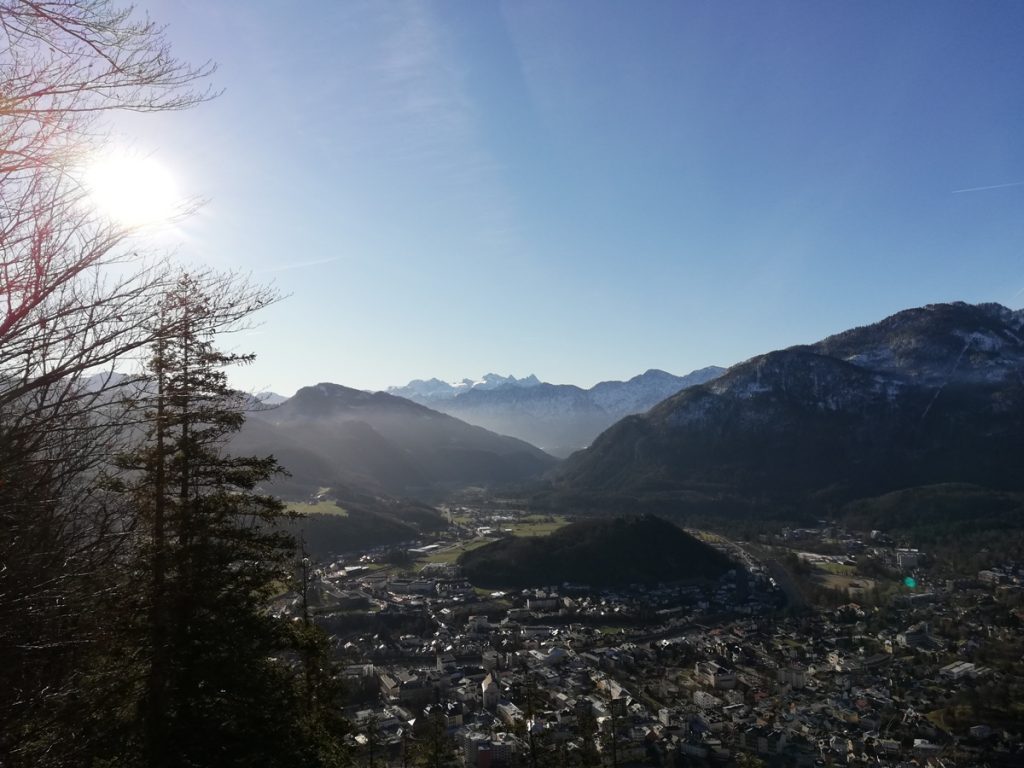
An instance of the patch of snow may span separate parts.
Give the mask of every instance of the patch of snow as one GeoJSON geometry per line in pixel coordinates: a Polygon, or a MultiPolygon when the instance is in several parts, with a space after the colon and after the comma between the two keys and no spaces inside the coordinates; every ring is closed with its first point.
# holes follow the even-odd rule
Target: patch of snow
{"type": "Polygon", "coordinates": [[[966,345],[974,349],[991,352],[1001,350],[1006,344],[1005,340],[992,333],[983,333],[975,331],[969,333],[957,330],[953,334],[964,341],[966,345]]]}
{"type": "Polygon", "coordinates": [[[521,379],[511,375],[503,376],[491,372],[478,379],[465,378],[459,381],[447,382],[436,378],[424,379],[416,379],[401,387],[388,387],[385,391],[389,394],[419,401],[439,401],[450,400],[461,394],[475,389],[490,390],[506,386],[527,387],[539,385],[541,381],[533,374],[521,379]]]}
{"type": "Polygon", "coordinates": [[[256,394],[254,397],[257,401],[264,405],[278,405],[289,399],[288,397],[280,395],[271,391],[263,391],[256,394]]]}

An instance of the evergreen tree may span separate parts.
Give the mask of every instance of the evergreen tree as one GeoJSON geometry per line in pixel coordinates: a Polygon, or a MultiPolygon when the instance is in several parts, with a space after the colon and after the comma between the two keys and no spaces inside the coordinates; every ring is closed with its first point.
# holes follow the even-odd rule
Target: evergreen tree
{"type": "Polygon", "coordinates": [[[585,766],[595,766],[601,764],[601,757],[597,747],[596,740],[598,736],[598,723],[589,706],[577,711],[577,732],[580,739],[580,749],[574,753],[575,760],[574,764],[585,766]]]}
{"type": "Polygon", "coordinates": [[[105,704],[125,699],[124,677],[102,659],[118,612],[122,584],[114,565],[124,552],[123,508],[91,480],[105,456],[105,430],[94,425],[88,412],[67,401],[61,408],[60,423],[32,430],[35,414],[23,409],[0,409],[0,575],[0,753],[0,765],[13,767],[76,764],[84,761],[109,726],[93,719],[105,704]]]}
{"type": "Polygon", "coordinates": [[[447,732],[444,715],[437,706],[431,707],[430,711],[417,726],[420,733],[415,744],[415,764],[424,768],[447,768],[454,764],[455,752],[455,746],[453,740],[447,732]]]}
{"type": "Polygon", "coordinates": [[[121,463],[137,474],[130,490],[143,520],[138,573],[146,588],[138,641],[148,651],[139,714],[139,757],[151,766],[246,765],[316,765],[337,763],[342,755],[336,744],[340,722],[326,717],[333,709],[325,644],[314,628],[271,616],[266,607],[275,590],[289,577],[294,560],[294,542],[279,524],[286,516],[282,503],[259,487],[281,470],[272,457],[234,457],[224,453],[224,441],[243,424],[246,397],[228,386],[224,368],[248,362],[252,357],[222,353],[213,346],[214,334],[233,329],[252,312],[274,299],[266,290],[246,286],[231,276],[183,275],[161,306],[161,325],[150,362],[149,427],[143,446],[121,463]]]}

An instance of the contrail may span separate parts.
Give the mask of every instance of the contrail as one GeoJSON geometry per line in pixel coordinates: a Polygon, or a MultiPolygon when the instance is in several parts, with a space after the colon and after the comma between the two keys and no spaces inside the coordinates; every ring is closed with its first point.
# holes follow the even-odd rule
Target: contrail
{"type": "Polygon", "coordinates": [[[951,192],[953,194],[984,191],[1020,186],[1024,186],[1024,180],[1002,184],[970,188],[958,189],[951,192]]]}

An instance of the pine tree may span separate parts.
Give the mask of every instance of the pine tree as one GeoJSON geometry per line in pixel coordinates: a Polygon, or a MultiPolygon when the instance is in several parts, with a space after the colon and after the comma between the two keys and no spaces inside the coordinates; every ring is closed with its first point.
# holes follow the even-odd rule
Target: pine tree
{"type": "Polygon", "coordinates": [[[324,645],[309,626],[298,630],[288,621],[272,617],[265,608],[276,586],[288,577],[294,558],[294,542],[279,524],[286,515],[282,503],[259,488],[281,470],[272,457],[234,457],[224,453],[225,440],[243,424],[246,397],[228,386],[224,368],[248,362],[252,357],[222,353],[213,345],[214,334],[230,329],[273,298],[266,290],[246,286],[232,277],[183,275],[161,306],[161,326],[151,359],[150,426],[143,447],[122,463],[137,473],[132,489],[144,525],[139,572],[147,588],[138,641],[149,650],[140,707],[140,757],[150,766],[229,765],[321,765],[341,758],[334,740],[337,723],[321,717],[334,702],[313,709],[318,693],[310,688],[325,676],[324,645]]]}
{"type": "Polygon", "coordinates": [[[444,715],[439,708],[435,706],[417,727],[422,730],[415,744],[415,764],[424,768],[446,768],[453,764],[455,755],[454,742],[447,732],[444,715]]]}

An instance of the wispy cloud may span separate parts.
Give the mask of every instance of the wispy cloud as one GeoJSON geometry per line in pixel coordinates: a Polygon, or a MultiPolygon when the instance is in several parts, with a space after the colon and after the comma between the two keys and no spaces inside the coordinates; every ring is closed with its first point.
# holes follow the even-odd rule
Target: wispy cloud
{"type": "Polygon", "coordinates": [[[972,192],[976,192],[1000,189],[1020,186],[1024,186],[1024,181],[1015,181],[1001,184],[953,190],[951,194],[956,194],[972,192]]]}
{"type": "Polygon", "coordinates": [[[390,171],[410,190],[422,185],[431,189],[429,203],[440,216],[457,216],[463,236],[477,239],[486,250],[507,250],[516,242],[517,210],[513,195],[506,184],[504,162],[485,138],[481,107],[470,86],[470,64],[462,56],[450,26],[440,19],[431,5],[413,1],[371,5],[375,16],[373,23],[380,32],[374,56],[365,70],[372,121],[365,134],[373,137],[372,152],[386,172],[390,171]]]}
{"type": "Polygon", "coordinates": [[[338,261],[339,256],[299,262],[286,263],[257,270],[261,273],[273,273],[322,265],[338,261]]]}

